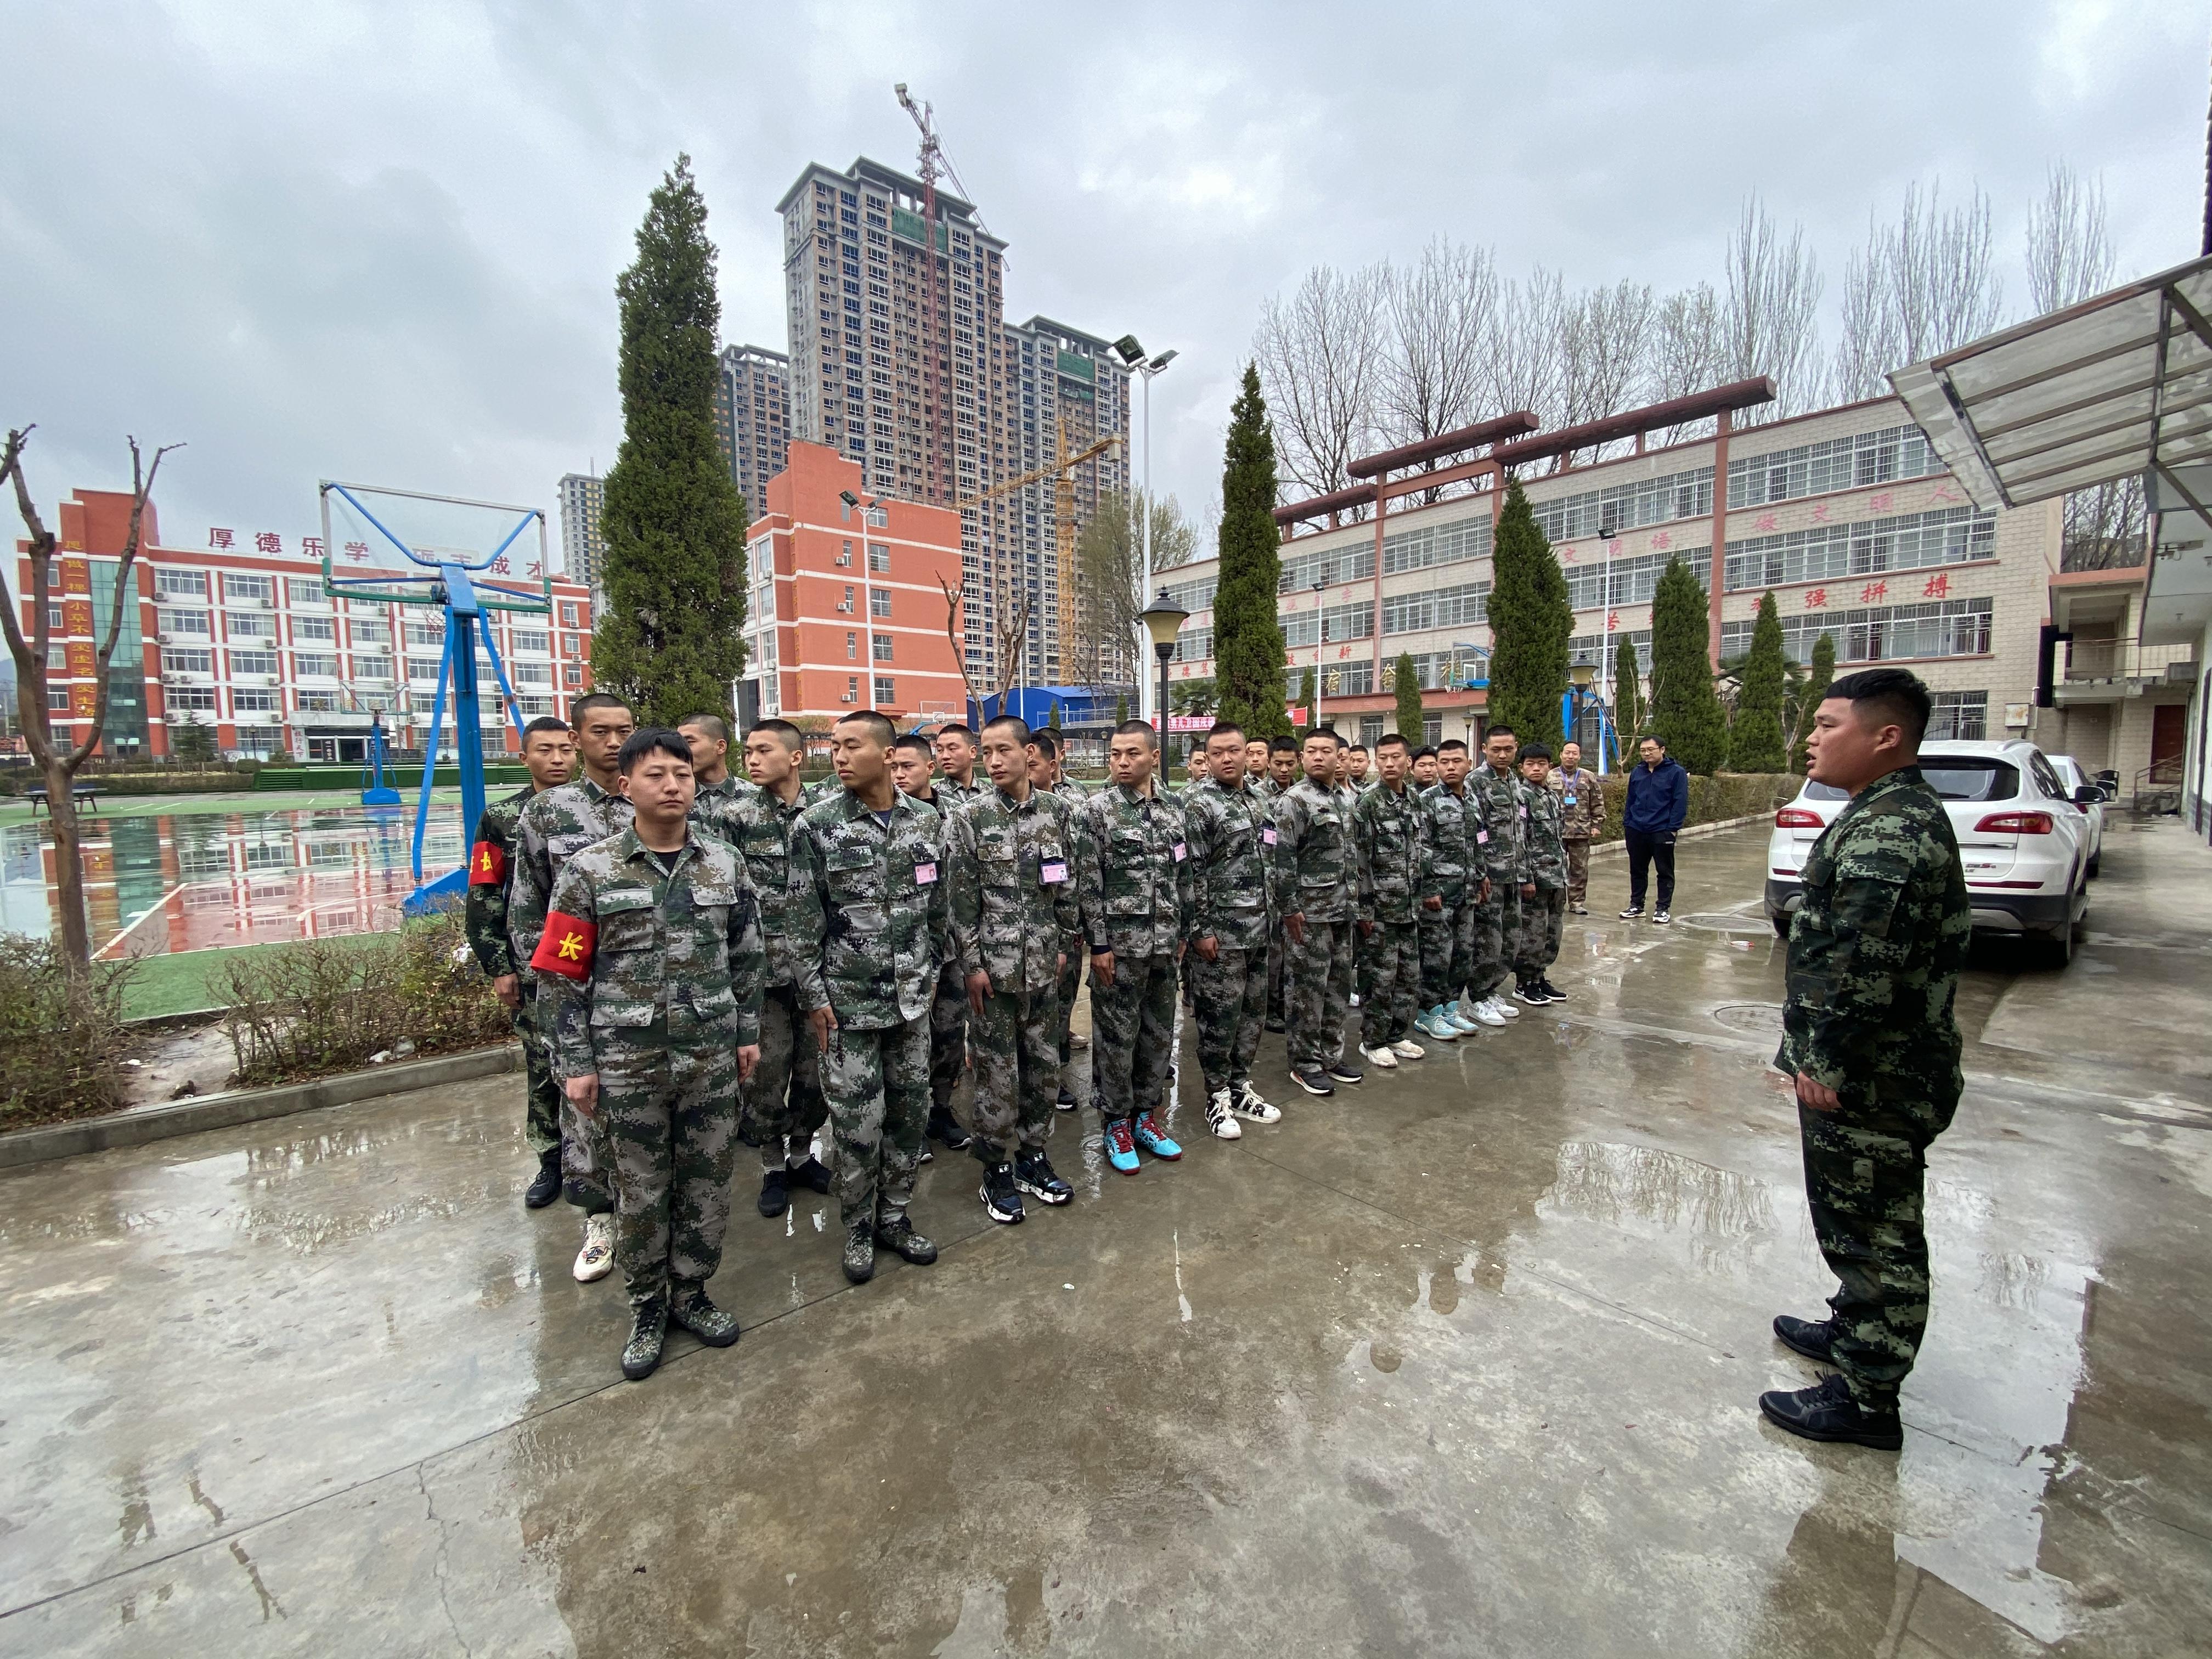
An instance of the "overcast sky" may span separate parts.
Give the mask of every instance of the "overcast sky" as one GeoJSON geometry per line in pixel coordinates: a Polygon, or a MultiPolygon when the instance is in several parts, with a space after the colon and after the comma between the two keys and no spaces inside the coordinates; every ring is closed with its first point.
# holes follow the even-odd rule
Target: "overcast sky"
{"type": "Polygon", "coordinates": [[[1668,288],[1713,276],[1747,191],[1806,228],[1828,281],[1829,339],[1844,256],[1917,179],[1990,191],[2017,312],[2021,226],[2050,161],[2103,178],[2124,277],[2192,257],[2202,219],[2209,5],[2193,0],[1913,0],[1913,3],[1188,4],[1097,7],[513,3],[0,3],[0,425],[39,422],[30,473],[41,499],[128,482],[123,435],[188,443],[161,481],[164,540],[204,546],[210,526],[313,534],[317,478],[333,477],[553,507],[558,475],[611,461],[619,439],[613,289],[649,189],[679,149],[693,155],[720,248],[725,341],[785,343],[776,201],[807,161],[913,164],[915,134],[890,91],[899,79],[935,105],[946,149],[992,229],[1011,244],[1006,307],[1182,353],[1155,387],[1157,482],[1196,513],[1218,493],[1220,435],[1261,302],[1315,264],[1410,256],[1436,233],[1494,246],[1507,273],[1547,263],[1575,285],[1631,277],[1668,288]]]}

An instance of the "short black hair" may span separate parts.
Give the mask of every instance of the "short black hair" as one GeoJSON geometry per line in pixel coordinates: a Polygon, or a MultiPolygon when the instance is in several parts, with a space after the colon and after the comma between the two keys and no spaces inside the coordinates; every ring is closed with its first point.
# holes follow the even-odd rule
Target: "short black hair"
{"type": "Polygon", "coordinates": [[[835,724],[841,726],[846,724],[860,724],[868,727],[872,734],[887,750],[896,738],[896,731],[891,721],[881,713],[874,710],[854,710],[841,716],[835,724]]]}
{"type": "Polygon", "coordinates": [[[1855,715],[1862,723],[1897,724],[1904,733],[1906,749],[1916,750],[1924,736],[1932,709],[1932,697],[1924,684],[1908,669],[1877,668],[1860,671],[1836,679],[1822,693],[1822,700],[1842,698],[1852,702],[1855,715]]]}
{"type": "Polygon", "coordinates": [[[776,738],[789,750],[795,753],[804,751],[805,738],[802,730],[792,722],[778,718],[769,717],[757,721],[748,730],[747,737],[765,732],[776,738]]]}
{"type": "Polygon", "coordinates": [[[1036,739],[1025,720],[1017,716],[1003,714],[986,722],[982,729],[986,735],[997,727],[1010,727],[1015,732],[1017,746],[1025,746],[1036,739]]]}
{"type": "Polygon", "coordinates": [[[1424,744],[1412,750],[1412,758],[1417,762],[1422,758],[1435,758],[1439,751],[1433,746],[1424,744]]]}
{"type": "Polygon", "coordinates": [[[522,740],[525,749],[531,736],[547,733],[571,734],[571,729],[568,722],[555,716],[543,715],[532,720],[524,728],[522,740]]]}
{"type": "Polygon", "coordinates": [[[575,699],[570,704],[569,725],[573,730],[580,731],[582,723],[586,715],[597,708],[606,707],[618,708],[635,717],[635,710],[626,699],[611,693],[593,691],[575,699]]]}
{"type": "Polygon", "coordinates": [[[1298,743],[1289,736],[1279,736],[1269,741],[1269,751],[1271,756],[1280,753],[1297,754],[1299,747],[1298,743]]]}
{"type": "Polygon", "coordinates": [[[1113,729],[1112,737],[1116,738],[1127,735],[1143,735],[1152,747],[1158,748],[1158,736],[1151,724],[1145,720],[1133,719],[1119,722],[1113,729]]]}
{"type": "Polygon", "coordinates": [[[1436,751],[1440,757],[1447,751],[1468,752],[1468,746],[1464,740],[1454,738],[1446,739],[1438,744],[1436,751]]]}
{"type": "Polygon", "coordinates": [[[972,748],[980,746],[976,732],[962,724],[947,724],[939,727],[934,735],[939,738],[947,735],[956,735],[962,738],[972,748]]]}
{"type": "Polygon", "coordinates": [[[927,759],[933,762],[933,751],[929,740],[918,733],[900,734],[895,740],[892,748],[920,754],[927,759]]]}
{"type": "Polygon", "coordinates": [[[1057,757],[1060,747],[1059,738],[1050,728],[1030,729],[1029,740],[1039,749],[1041,754],[1048,759],[1057,757]]]}
{"type": "Polygon", "coordinates": [[[1540,759],[1549,761],[1553,758],[1553,753],[1549,746],[1540,742],[1534,742],[1522,746],[1519,754],[1519,760],[1540,759]]]}
{"type": "Polygon", "coordinates": [[[648,755],[658,752],[681,760],[688,769],[692,765],[691,751],[688,744],[677,731],[659,727],[642,727],[632,732],[622,745],[617,757],[617,771],[627,777],[648,755]]]}
{"type": "Polygon", "coordinates": [[[1638,738],[1638,743],[1650,742],[1654,744],[1664,752],[1668,748],[1668,744],[1664,738],[1654,732],[1646,732],[1638,738]]]}
{"type": "Polygon", "coordinates": [[[1517,738],[1517,732],[1509,725],[1496,722],[1488,727],[1485,734],[1486,742],[1491,738],[1503,735],[1517,738]]]}
{"type": "Polygon", "coordinates": [[[710,712],[692,714],[678,722],[678,730],[691,726],[697,726],[711,738],[726,743],[730,736],[728,723],[720,715],[710,712]]]}
{"type": "Polygon", "coordinates": [[[1232,721],[1218,720],[1208,730],[1206,739],[1207,745],[1216,736],[1232,735],[1243,738],[1244,735],[1242,726],[1232,721]]]}
{"type": "Polygon", "coordinates": [[[1377,750],[1388,746],[1411,747],[1407,739],[1401,733],[1392,732],[1384,734],[1377,741],[1376,746],[1377,750]]]}
{"type": "Polygon", "coordinates": [[[1322,738],[1342,748],[1344,741],[1332,726],[1322,725],[1310,728],[1305,734],[1305,742],[1318,738],[1322,738]]]}
{"type": "Polygon", "coordinates": [[[1369,750],[1366,744],[1360,743],[1354,743],[1347,746],[1348,752],[1368,754],[1369,750]]]}

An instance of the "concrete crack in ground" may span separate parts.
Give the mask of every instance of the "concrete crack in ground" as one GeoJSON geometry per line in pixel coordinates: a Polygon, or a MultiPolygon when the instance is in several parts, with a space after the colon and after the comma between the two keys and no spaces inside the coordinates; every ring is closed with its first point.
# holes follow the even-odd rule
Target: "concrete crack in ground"
{"type": "Polygon", "coordinates": [[[448,1591],[448,1553],[447,1524],[436,1515],[434,1503],[427,1486],[426,1460],[416,1465],[419,1491],[425,1502],[427,1517],[438,1529],[438,1547],[434,1567],[441,1603],[448,1624],[465,1656],[470,1655],[471,1650],[452,1608],[448,1591]]]}

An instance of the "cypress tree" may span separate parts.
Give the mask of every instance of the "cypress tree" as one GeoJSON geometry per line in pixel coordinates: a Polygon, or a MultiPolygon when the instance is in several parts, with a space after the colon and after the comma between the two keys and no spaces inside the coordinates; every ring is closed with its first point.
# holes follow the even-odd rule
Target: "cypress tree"
{"type": "Polygon", "coordinates": [[[1128,701],[1126,694],[1117,695],[1115,718],[1117,726],[1126,723],[1130,719],[1128,701]]]}
{"type": "Polygon", "coordinates": [[[1783,633],[1773,594],[1765,592],[1759,606],[1751,645],[1741,672],[1741,688],[1729,733],[1729,765],[1738,773],[1774,773],[1783,771],[1788,761],[1782,722],[1782,708],[1787,672],[1783,633]]]}
{"type": "Polygon", "coordinates": [[[1213,611],[1219,718],[1239,725],[1249,736],[1269,738],[1289,734],[1283,699],[1286,651],[1276,608],[1280,572],[1279,538],[1273,516],[1277,490],[1274,442],[1255,364],[1248,363],[1226,438],[1223,483],[1223,509],[1218,534],[1219,564],[1213,611]]]}
{"type": "Polygon", "coordinates": [[[1613,725],[1617,739],[1623,747],[1620,758],[1624,768],[1633,764],[1634,747],[1644,731],[1644,710],[1641,681],[1641,667],[1633,640],[1623,634],[1616,648],[1613,675],[1613,725]]]}
{"type": "Polygon", "coordinates": [[[1573,611],[1563,572],[1516,480],[1509,486],[1494,540],[1492,584],[1486,611],[1493,640],[1487,701],[1488,723],[1510,725],[1523,743],[1541,742],[1556,750],[1561,740],[1560,705],[1567,686],[1573,611]]]}
{"type": "Polygon", "coordinates": [[[1686,563],[1678,557],[1670,559],[1654,592],[1650,727],[1667,746],[1672,757],[1692,773],[1711,774],[1723,765],[1727,746],[1727,722],[1714,687],[1708,652],[1710,633],[1706,593],[1686,563]]]}
{"type": "Polygon", "coordinates": [[[1302,673],[1297,705],[1304,710],[1305,724],[1297,733],[1300,738],[1322,723],[1317,704],[1316,670],[1310,665],[1302,673]]]}
{"type": "Polygon", "coordinates": [[[598,620],[592,659],[596,685],[630,698],[641,725],[672,726],[689,714],[708,710],[730,715],[732,685],[744,665],[745,507],[723,459],[714,426],[719,301],[715,285],[716,249],[706,234],[707,209],[684,155],[653,192],[635,239],[636,261],[617,279],[621,331],[619,375],[625,434],[605,480],[602,523],[607,602],[598,620]]]}
{"type": "Polygon", "coordinates": [[[1410,652],[1399,655],[1394,671],[1397,730],[1411,747],[1419,747],[1422,744],[1425,722],[1422,695],[1418,670],[1410,652]]]}
{"type": "Polygon", "coordinates": [[[1806,682],[1800,699],[1799,721],[1791,748],[1790,769],[1802,775],[1807,768],[1806,741],[1812,726],[1813,715],[1823,698],[1826,687],[1835,680],[1836,656],[1832,633],[1824,630],[1814,641],[1806,682]]]}

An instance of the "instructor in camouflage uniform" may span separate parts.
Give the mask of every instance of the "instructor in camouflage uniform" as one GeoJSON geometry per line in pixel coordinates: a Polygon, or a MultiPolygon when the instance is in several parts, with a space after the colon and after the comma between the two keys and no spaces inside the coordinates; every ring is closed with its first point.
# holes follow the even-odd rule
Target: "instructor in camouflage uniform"
{"type": "Polygon", "coordinates": [[[1211,1133],[1224,1140],[1241,1138],[1240,1118],[1265,1124],[1279,1121],[1280,1111],[1257,1094],[1249,1073],[1267,1015],[1268,945],[1273,914],[1272,857],[1277,832],[1251,779],[1251,750],[1267,750],[1263,744],[1237,744],[1242,734],[1235,726],[1217,723],[1205,741],[1210,778],[1187,793],[1184,806],[1192,887],[1189,934],[1192,990],[1199,1058],[1206,1093],[1206,1117],[1211,1133]]]}
{"type": "Polygon", "coordinates": [[[1558,766],[1553,770],[1548,787],[1559,798],[1562,840],[1565,848],[1567,866],[1567,911],[1573,915],[1586,915],[1589,860],[1592,843],[1604,833],[1605,804],[1600,778],[1581,764],[1582,754],[1579,744],[1569,739],[1561,745],[1558,766]]]}
{"type": "Polygon", "coordinates": [[[1164,1099],[1174,1045],[1178,980],[1191,903],[1190,867],[1183,808],[1163,793],[1154,775],[1158,756],[1157,737],[1149,723],[1132,720],[1116,726],[1109,740],[1110,786],[1085,799],[1078,808],[1089,851],[1082,890],[1083,930],[1091,947],[1094,1097],[1102,1118],[1102,1139],[1110,1165],[1126,1175],[1139,1170],[1139,1151],[1169,1162],[1182,1155],[1156,1115],[1164,1099]]]}
{"type": "Polygon", "coordinates": [[[843,1271],[854,1284],[871,1278],[879,1243],[916,1266],[935,1261],[937,1247],[912,1229],[908,1212],[924,1141],[929,1097],[929,1005],[947,942],[944,852],[938,814],[896,789],[889,766],[894,728],[879,712],[846,714],[832,729],[832,755],[840,792],[805,808],[798,834],[827,938],[818,956],[805,959],[798,992],[824,1056],[824,1085],[836,1153],[835,1177],[845,1231],[843,1271]]]}
{"type": "Polygon", "coordinates": [[[501,1004],[512,1011],[512,1025],[524,1052],[526,1082],[526,1138],[540,1164],[525,1194],[526,1206],[534,1209],[549,1206],[562,1190],[561,1089],[552,1074],[547,1049],[535,1018],[533,988],[520,975],[507,932],[508,896],[513,872],[514,832],[523,808],[535,795],[566,783],[575,762],[574,738],[565,720],[542,715],[524,728],[523,760],[532,781],[528,787],[485,807],[471,846],[464,922],[467,943],[501,1004]]]}
{"type": "Polygon", "coordinates": [[[1547,745],[1532,743],[1522,750],[1519,762],[1528,815],[1526,823],[1526,864],[1533,890],[1522,898],[1520,931],[1514,945],[1515,1000],[1533,1006],[1568,1000],[1549,980],[1547,970],[1560,951],[1566,905],[1567,860],[1561,830],[1559,796],[1550,788],[1551,752],[1547,745]]]}
{"type": "Polygon", "coordinates": [[[969,1000],[975,1079],[969,1150],[986,1168],[980,1195],[990,1219],[1010,1225],[1024,1220],[1023,1190],[1053,1206],[1070,1202],[1073,1189],[1054,1171],[1046,1153],[1060,1070],[1058,986],[1070,957],[1080,947],[1081,835],[1069,802],[1031,786],[1030,761],[1036,752],[1029,729],[1018,717],[1001,716],[982,729],[982,757],[994,788],[955,815],[946,834],[952,945],[962,968],[969,1000]],[[1018,1137],[1018,1157],[1007,1161],[1008,1139],[1018,1137]]]}
{"type": "Polygon", "coordinates": [[[735,1154],[738,1085],[758,1060],[758,1020],[764,964],[756,898],[737,853],[688,822],[695,789],[689,744],[675,732],[637,732],[620,749],[620,772],[635,814],[632,825],[571,855],[556,882],[532,966],[538,971],[567,1099],[580,1116],[599,1123],[617,1204],[616,1252],[633,1309],[633,1328],[621,1359],[624,1376],[641,1381],[657,1367],[671,1320],[719,1348],[738,1340],[737,1322],[708,1301],[704,1287],[720,1267],[735,1154]]]}
{"type": "Polygon", "coordinates": [[[1402,735],[1393,732],[1379,738],[1376,750],[1376,781],[1360,793],[1352,815],[1353,837],[1359,849],[1358,974],[1363,1030],[1361,1052],[1370,1062],[1383,1069],[1395,1068],[1401,1060],[1422,1059],[1425,1052],[1412,1037],[1420,979],[1419,919],[1425,909],[1442,908],[1426,833],[1427,815],[1409,783],[1411,750],[1402,735]]]}
{"type": "Polygon", "coordinates": [[[1765,1416],[1796,1435],[1893,1450],[1902,1446],[1897,1398],[1923,1337],[1930,1291],[1923,1222],[1925,1152],[1951,1122],[1963,1087],[1954,997],[1969,950],[1972,915],[1954,831],[1943,803],[1917,765],[1932,700],[1921,681],[1904,669],[1874,669],[1844,677],[1827,687],[1807,744],[1808,779],[1850,792],[1851,799],[1814,843],[1803,868],[1803,898],[1789,939],[1784,1036],[1775,1063],[1794,1079],[1810,1215],[1823,1255],[1839,1282],[1826,1321],[1777,1317],[1775,1334],[1796,1352],[1834,1365],[1838,1372],[1809,1389],[1765,1393],[1759,1401],[1765,1416]]]}
{"type": "Polygon", "coordinates": [[[1291,1066],[1294,1079],[1311,1095],[1333,1095],[1333,1081],[1357,1085],[1364,1074],[1343,1057],[1343,1035],[1352,989],[1359,860],[1342,792],[1334,782],[1340,757],[1339,738],[1325,726],[1309,732],[1300,749],[1304,775],[1275,802],[1275,881],[1284,909],[1285,1000],[1291,1066]]]}
{"type": "Polygon", "coordinates": [[[1486,857],[1474,838],[1483,827],[1479,802],[1466,791],[1470,759],[1466,743],[1455,738],[1440,744],[1437,757],[1437,781],[1422,796],[1439,903],[1421,912],[1420,935],[1423,1013],[1416,1028],[1437,1041],[1452,1042],[1478,1029],[1478,1023],[1459,1013],[1458,1000],[1474,976],[1476,910],[1489,896],[1486,857]]]}
{"type": "Polygon", "coordinates": [[[1527,792],[1514,767],[1518,737],[1509,726],[1493,726],[1485,736],[1483,764],[1469,775],[1468,791],[1478,805],[1481,825],[1475,832],[1477,849],[1491,885],[1491,898],[1477,907],[1474,920],[1474,969],[1469,985],[1470,1014],[1480,1024],[1501,1024],[1521,1013],[1502,994],[1510,971],[1519,930],[1521,898],[1534,890],[1526,868],[1527,792]]]}

